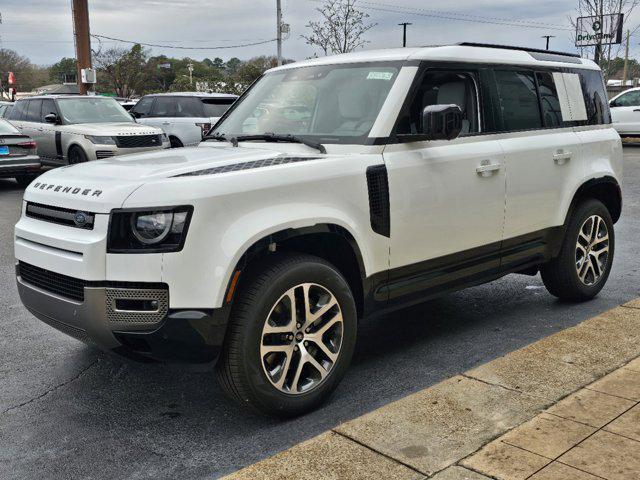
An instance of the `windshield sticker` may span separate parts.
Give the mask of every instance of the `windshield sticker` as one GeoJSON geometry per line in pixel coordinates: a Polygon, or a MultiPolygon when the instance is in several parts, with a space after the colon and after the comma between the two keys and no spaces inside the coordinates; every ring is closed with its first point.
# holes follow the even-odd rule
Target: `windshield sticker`
{"type": "Polygon", "coordinates": [[[388,81],[392,79],[394,74],[392,72],[388,72],[370,71],[367,77],[368,80],[384,80],[388,81]]]}

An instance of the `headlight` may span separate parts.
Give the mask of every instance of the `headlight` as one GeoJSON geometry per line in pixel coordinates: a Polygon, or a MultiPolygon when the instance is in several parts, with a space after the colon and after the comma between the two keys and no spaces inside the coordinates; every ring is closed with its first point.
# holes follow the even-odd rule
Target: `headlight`
{"type": "Polygon", "coordinates": [[[188,206],[151,210],[114,210],[111,214],[107,249],[109,253],[147,253],[174,252],[182,250],[193,208],[188,206]]]}
{"type": "Polygon", "coordinates": [[[92,142],[93,144],[108,145],[115,145],[116,143],[115,139],[113,137],[109,136],[101,136],[85,135],[85,138],[92,142]]]}

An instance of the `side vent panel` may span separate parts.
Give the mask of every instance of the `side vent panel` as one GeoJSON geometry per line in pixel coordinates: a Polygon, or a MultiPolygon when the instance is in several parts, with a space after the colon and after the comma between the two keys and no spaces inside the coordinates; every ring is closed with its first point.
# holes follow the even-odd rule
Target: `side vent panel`
{"type": "Polygon", "coordinates": [[[385,165],[368,166],[366,173],[367,179],[370,213],[370,220],[373,231],[383,236],[390,237],[390,210],[389,191],[387,170],[385,165]]]}

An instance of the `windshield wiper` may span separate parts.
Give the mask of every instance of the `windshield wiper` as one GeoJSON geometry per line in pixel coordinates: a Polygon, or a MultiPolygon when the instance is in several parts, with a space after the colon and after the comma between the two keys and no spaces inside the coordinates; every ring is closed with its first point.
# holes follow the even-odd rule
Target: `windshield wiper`
{"type": "Polygon", "coordinates": [[[205,135],[202,139],[203,141],[210,140],[220,141],[229,142],[233,143],[232,139],[227,139],[225,135],[220,133],[216,133],[213,135],[205,135]]]}
{"type": "Polygon", "coordinates": [[[269,142],[286,142],[303,144],[311,148],[318,149],[322,154],[327,154],[326,148],[321,144],[304,138],[289,134],[263,133],[265,134],[245,135],[239,136],[229,139],[230,142],[237,146],[237,142],[244,141],[263,140],[269,142]]]}

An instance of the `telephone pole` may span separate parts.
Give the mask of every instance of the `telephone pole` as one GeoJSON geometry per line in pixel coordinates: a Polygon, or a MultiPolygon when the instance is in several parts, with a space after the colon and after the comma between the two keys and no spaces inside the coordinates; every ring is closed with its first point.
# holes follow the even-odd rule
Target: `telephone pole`
{"type": "Polygon", "coordinates": [[[399,24],[398,25],[403,27],[403,47],[406,47],[407,41],[407,26],[412,25],[413,24],[408,22],[404,22],[399,24]]]}
{"type": "Polygon", "coordinates": [[[77,82],[80,95],[86,95],[88,90],[91,88],[91,84],[82,83],[82,69],[91,69],[91,51],[90,40],[89,19],[88,0],[72,0],[74,31],[74,38],[76,50],[77,68],[77,82]]]}
{"type": "Polygon", "coordinates": [[[550,44],[550,40],[551,38],[555,38],[555,36],[551,35],[544,35],[546,36],[542,36],[542,38],[546,39],[546,50],[549,50],[550,44]]]}
{"type": "Polygon", "coordinates": [[[629,47],[630,49],[630,32],[631,31],[627,30],[626,37],[625,56],[623,72],[622,85],[622,89],[625,90],[628,76],[629,47]]]}
{"type": "Polygon", "coordinates": [[[282,65],[282,19],[281,0],[277,0],[277,64],[278,66],[282,65]]]}

